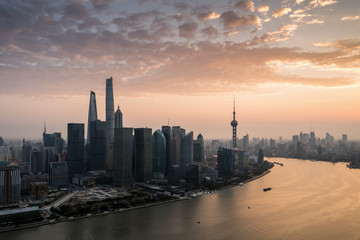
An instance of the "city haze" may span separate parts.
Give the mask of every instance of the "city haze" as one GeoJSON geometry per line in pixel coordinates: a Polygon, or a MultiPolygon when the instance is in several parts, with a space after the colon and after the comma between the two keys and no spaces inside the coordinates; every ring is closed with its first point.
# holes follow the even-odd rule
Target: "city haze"
{"type": "Polygon", "coordinates": [[[207,138],[231,138],[232,100],[236,97],[236,118],[238,122],[238,138],[242,136],[291,139],[292,135],[313,130],[322,138],[327,131],[339,139],[344,132],[351,139],[360,139],[360,114],[358,110],[360,86],[359,63],[360,33],[359,1],[298,1],[279,2],[261,1],[232,1],[225,3],[217,1],[177,1],[166,3],[159,1],[62,1],[47,3],[35,3],[16,1],[4,1],[0,6],[1,33],[0,88],[1,111],[0,134],[5,138],[40,138],[45,120],[48,132],[61,132],[66,137],[66,124],[70,122],[87,123],[88,103],[90,90],[96,92],[99,119],[105,120],[105,78],[113,77],[115,110],[118,104],[124,116],[124,126],[160,128],[164,125],[179,125],[207,138]]]}

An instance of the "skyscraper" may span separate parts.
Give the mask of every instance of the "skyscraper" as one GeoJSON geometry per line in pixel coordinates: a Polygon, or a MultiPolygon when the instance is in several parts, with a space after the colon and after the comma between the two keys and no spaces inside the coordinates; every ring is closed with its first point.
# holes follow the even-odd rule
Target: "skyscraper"
{"type": "Polygon", "coordinates": [[[203,137],[200,133],[197,137],[197,139],[193,141],[193,161],[196,162],[203,163],[204,161],[204,142],[203,137]]]}
{"type": "Polygon", "coordinates": [[[136,151],[135,164],[135,179],[136,181],[145,182],[151,180],[152,174],[152,129],[150,128],[136,128],[135,130],[134,128],[135,136],[136,151]]]}
{"type": "Polygon", "coordinates": [[[68,154],[67,156],[68,174],[70,178],[73,174],[79,174],[84,172],[84,124],[76,123],[68,123],[68,154]]]}
{"type": "Polygon", "coordinates": [[[107,145],[111,142],[113,142],[114,128],[114,108],[113,89],[113,84],[112,77],[108,78],[110,79],[106,79],[106,141],[107,145]]]}
{"type": "Polygon", "coordinates": [[[32,148],[29,142],[25,142],[25,139],[23,139],[22,148],[22,162],[25,163],[30,163],[31,154],[31,150],[32,148]]]}
{"type": "Polygon", "coordinates": [[[114,128],[114,140],[113,157],[114,161],[113,178],[113,184],[117,186],[127,186],[132,185],[133,181],[132,172],[132,146],[133,138],[132,140],[133,132],[133,128],[114,128]]]}
{"type": "Polygon", "coordinates": [[[3,204],[9,204],[16,203],[20,201],[21,185],[21,180],[20,171],[19,167],[12,166],[9,166],[5,167],[0,167],[0,205],[3,204]]]}
{"type": "Polygon", "coordinates": [[[122,128],[123,126],[123,118],[122,113],[118,105],[118,108],[115,113],[114,116],[115,114],[115,126],[113,127],[118,128],[122,128]]]}
{"type": "Polygon", "coordinates": [[[152,167],[153,177],[156,179],[164,179],[165,174],[166,162],[166,139],[163,133],[158,129],[159,130],[156,130],[152,136],[152,167]]]}
{"type": "Polygon", "coordinates": [[[90,139],[90,122],[92,121],[96,121],[97,119],[97,112],[96,101],[95,92],[91,91],[90,94],[89,110],[88,117],[87,135],[87,144],[89,143],[90,139]]]}
{"type": "Polygon", "coordinates": [[[192,162],[193,162],[193,133],[192,131],[187,134],[181,139],[181,166],[182,178],[186,179],[185,178],[186,170],[186,165],[192,162]]]}
{"type": "Polygon", "coordinates": [[[233,131],[232,137],[233,143],[233,148],[237,148],[237,142],[236,135],[238,122],[235,119],[235,96],[234,98],[234,102],[233,117],[233,121],[232,119],[231,124],[233,131]]]}
{"type": "Polygon", "coordinates": [[[170,148],[171,146],[171,127],[169,126],[162,126],[162,133],[164,134],[166,141],[166,155],[165,172],[165,176],[168,176],[168,170],[170,166],[171,152],[170,148]]]}
{"type": "Polygon", "coordinates": [[[106,123],[103,121],[98,120],[96,121],[91,121],[90,124],[90,140],[86,148],[87,155],[87,159],[86,166],[87,171],[91,171],[104,170],[106,169],[106,150],[107,152],[106,143],[106,123]]]}

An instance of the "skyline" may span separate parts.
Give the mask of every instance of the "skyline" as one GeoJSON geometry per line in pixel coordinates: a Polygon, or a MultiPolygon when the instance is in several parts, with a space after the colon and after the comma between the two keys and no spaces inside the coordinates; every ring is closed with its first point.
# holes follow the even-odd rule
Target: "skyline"
{"type": "Polygon", "coordinates": [[[170,121],[170,125],[178,125],[197,134],[202,133],[205,139],[231,138],[232,100],[236,95],[236,119],[238,123],[238,139],[243,136],[290,139],[292,135],[314,129],[318,137],[324,137],[326,131],[338,138],[345,133],[353,140],[360,140],[360,113],[358,109],[360,86],[360,33],[356,30],[360,28],[359,1],[314,0],[286,0],[281,2],[259,1],[198,1],[194,2],[182,1],[86,1],[74,1],[40,2],[4,1],[0,4],[0,55],[0,91],[1,111],[0,135],[6,138],[41,138],[43,124],[46,120],[48,132],[61,132],[66,137],[66,123],[87,123],[88,97],[91,90],[97,94],[98,119],[105,120],[105,79],[113,76],[114,102],[115,108],[119,105],[123,115],[125,127],[151,127],[154,131],[170,121]]]}

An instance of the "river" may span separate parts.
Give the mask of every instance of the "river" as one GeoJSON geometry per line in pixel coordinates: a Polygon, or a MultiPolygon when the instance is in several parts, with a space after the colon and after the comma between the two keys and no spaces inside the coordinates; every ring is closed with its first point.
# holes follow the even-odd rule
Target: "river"
{"type": "Polygon", "coordinates": [[[162,239],[166,240],[187,239],[287,239],[295,240],[300,239],[360,239],[360,169],[348,169],[344,163],[315,162],[304,160],[273,158],[269,160],[285,163],[283,167],[275,165],[270,174],[242,186],[238,186],[220,191],[214,194],[204,195],[195,199],[160,205],[126,212],[95,217],[2,233],[0,239],[21,239],[34,240],[45,239],[58,240],[102,239],[106,240],[123,239],[162,239]],[[271,191],[263,192],[265,187],[272,187],[271,191]]]}

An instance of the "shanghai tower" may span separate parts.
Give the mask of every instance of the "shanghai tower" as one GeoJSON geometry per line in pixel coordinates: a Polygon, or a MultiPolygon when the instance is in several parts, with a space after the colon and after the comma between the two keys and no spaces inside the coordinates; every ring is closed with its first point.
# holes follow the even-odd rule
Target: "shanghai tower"
{"type": "Polygon", "coordinates": [[[113,84],[112,77],[108,78],[110,79],[106,79],[106,139],[107,145],[113,142],[114,130],[114,108],[113,89],[113,84]]]}
{"type": "Polygon", "coordinates": [[[90,122],[92,121],[96,121],[97,119],[97,114],[96,101],[95,92],[91,91],[90,94],[89,110],[87,132],[87,144],[89,143],[90,139],[90,122]]]}

